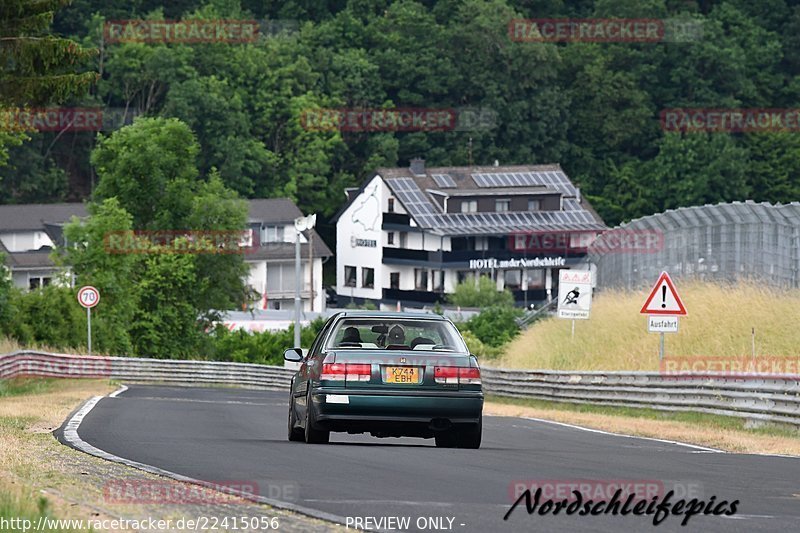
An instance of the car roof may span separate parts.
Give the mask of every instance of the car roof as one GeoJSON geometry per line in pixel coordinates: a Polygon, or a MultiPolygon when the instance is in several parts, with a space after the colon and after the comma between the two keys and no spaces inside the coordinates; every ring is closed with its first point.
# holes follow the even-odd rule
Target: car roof
{"type": "Polygon", "coordinates": [[[348,310],[337,313],[340,317],[375,318],[398,319],[408,318],[428,319],[448,321],[450,320],[436,313],[428,312],[408,312],[361,310],[348,310]]]}

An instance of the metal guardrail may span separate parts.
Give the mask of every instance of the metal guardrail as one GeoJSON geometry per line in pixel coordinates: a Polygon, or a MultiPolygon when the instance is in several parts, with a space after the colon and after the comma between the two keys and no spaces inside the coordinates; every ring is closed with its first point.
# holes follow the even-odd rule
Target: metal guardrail
{"type": "MultiPolygon", "coordinates": [[[[670,375],[653,372],[598,372],[509,370],[483,367],[482,372],[484,389],[488,394],[563,402],[647,408],[668,411],[692,411],[737,417],[755,421],[783,423],[800,426],[800,376],[792,375],[737,376],[718,374],[692,374],[670,375]]],[[[62,377],[105,378],[131,383],[165,383],[184,386],[223,385],[269,389],[288,389],[293,370],[278,366],[223,362],[67,355],[30,351],[20,351],[0,356],[0,379],[29,375],[62,377]]]]}
{"type": "Polygon", "coordinates": [[[167,383],[175,385],[225,385],[271,389],[288,389],[293,370],[277,366],[224,362],[115,357],[81,356],[30,351],[20,351],[0,356],[0,379],[26,375],[60,377],[93,378],[106,378],[131,383],[167,383]]]}
{"type": "Polygon", "coordinates": [[[670,375],[653,372],[595,372],[510,370],[482,368],[484,390],[488,393],[503,396],[530,398],[562,402],[646,408],[667,411],[690,411],[738,417],[756,421],[783,423],[800,426],[800,376],[786,375],[781,376],[773,375],[740,377],[721,374],[690,374],[670,375]]]}

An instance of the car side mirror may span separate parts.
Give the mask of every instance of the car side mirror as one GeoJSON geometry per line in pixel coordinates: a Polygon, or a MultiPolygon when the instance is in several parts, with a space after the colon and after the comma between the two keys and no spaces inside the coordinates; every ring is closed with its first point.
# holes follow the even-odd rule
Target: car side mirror
{"type": "Polygon", "coordinates": [[[293,348],[287,349],[284,353],[284,360],[292,362],[303,362],[303,357],[302,352],[300,348],[293,348]]]}

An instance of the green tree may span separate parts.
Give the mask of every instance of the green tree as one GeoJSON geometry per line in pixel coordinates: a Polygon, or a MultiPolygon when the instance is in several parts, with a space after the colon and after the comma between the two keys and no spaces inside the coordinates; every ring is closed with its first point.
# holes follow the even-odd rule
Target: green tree
{"type": "Polygon", "coordinates": [[[746,175],[748,191],[751,191],[750,198],[756,201],[764,201],[782,203],[786,203],[800,200],[800,138],[795,132],[785,132],[781,133],[768,133],[746,134],[744,140],[744,145],[749,151],[750,161],[746,175]]]}
{"type": "Polygon", "coordinates": [[[123,128],[106,137],[101,137],[91,159],[100,179],[93,195],[98,201],[115,196],[122,207],[132,215],[133,228],[138,229],[183,229],[182,224],[191,211],[191,194],[198,177],[197,160],[199,146],[190,128],[178,119],[154,118],[137,118],[131,126],[123,128]]]}
{"type": "Polygon", "coordinates": [[[13,289],[11,302],[14,312],[13,319],[9,325],[10,335],[24,345],[38,344],[57,349],[76,349],[86,345],[86,316],[84,310],[77,304],[74,291],[68,287],[52,285],[40,289],[26,292],[13,289]]]}
{"type": "MultiPolygon", "coordinates": [[[[207,324],[219,318],[218,311],[237,308],[243,303],[245,291],[244,282],[248,269],[242,253],[214,253],[195,255],[195,266],[199,283],[190,293],[193,304],[207,324]]],[[[192,200],[191,210],[186,223],[187,227],[202,231],[221,234],[226,240],[231,236],[244,231],[247,222],[248,204],[233,191],[227,188],[217,174],[213,173],[208,181],[201,184],[192,200]]]]}
{"type": "Polygon", "coordinates": [[[659,154],[652,160],[643,165],[641,176],[656,188],[655,205],[656,212],[679,207],[731,201],[746,198],[749,193],[746,180],[748,161],[747,150],[737,145],[730,135],[715,133],[693,133],[683,134],[671,133],[665,135],[659,144],[659,154]]]}
{"type": "Polygon", "coordinates": [[[198,281],[194,258],[186,254],[156,254],[145,254],[141,267],[143,271],[138,280],[139,303],[130,326],[130,331],[135,353],[140,356],[164,358],[186,359],[197,355],[197,351],[202,341],[202,333],[196,309],[192,304],[192,292],[196,289],[198,281]]]}
{"type": "Polygon", "coordinates": [[[72,0],[5,0],[0,7],[0,62],[3,66],[0,76],[0,105],[35,105],[48,102],[62,102],[85,93],[89,86],[96,81],[97,74],[93,72],[75,73],[76,67],[97,51],[82,48],[72,40],[47,35],[48,28],[52,22],[55,10],[68,4],[72,0]]]}
{"type": "MultiPolygon", "coordinates": [[[[83,94],[98,77],[94,72],[75,73],[76,68],[96,51],[91,49],[84,49],[71,40],[47,35],[55,11],[71,0],[5,0],[0,6],[0,99],[0,111],[5,107],[41,105],[52,102],[59,103],[83,94]]],[[[8,162],[8,146],[19,146],[27,137],[23,132],[0,121],[0,167],[8,162]]]]}
{"type": "MultiPolygon", "coordinates": [[[[229,244],[231,232],[239,238],[246,227],[247,206],[234,191],[226,187],[214,168],[206,181],[199,177],[195,157],[199,148],[190,128],[178,119],[143,118],[103,139],[93,155],[100,178],[95,202],[107,207],[107,215],[116,222],[98,220],[93,237],[95,241],[111,229],[158,230],[173,232],[188,230],[194,232],[193,240],[203,239],[210,248],[203,252],[180,254],[168,247],[158,246],[145,236],[136,242],[145,247],[135,259],[89,257],[87,261],[118,276],[128,276],[134,286],[136,309],[125,314],[134,354],[162,357],[186,357],[197,354],[202,344],[202,333],[222,310],[238,307],[245,297],[244,277],[247,269],[241,253],[223,253],[217,246],[217,236],[224,237],[229,244]]],[[[92,211],[92,218],[104,212],[92,211]]]]}
{"type": "Polygon", "coordinates": [[[99,203],[88,204],[89,217],[85,220],[74,219],[64,229],[66,244],[55,259],[63,265],[69,265],[75,277],[76,286],[91,285],[96,287],[101,295],[101,303],[93,309],[94,344],[99,350],[121,355],[131,353],[132,345],[128,329],[138,305],[138,276],[141,258],[116,245],[132,230],[132,216],[122,208],[117,198],[111,198],[99,203]]]}

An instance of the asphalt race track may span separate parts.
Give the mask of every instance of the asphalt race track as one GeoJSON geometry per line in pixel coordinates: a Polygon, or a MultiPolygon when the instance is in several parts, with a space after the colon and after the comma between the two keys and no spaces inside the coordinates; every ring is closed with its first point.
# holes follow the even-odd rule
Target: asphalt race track
{"type": "MultiPolygon", "coordinates": [[[[330,445],[291,443],[286,440],[287,393],[226,389],[195,389],[133,385],[117,397],[101,399],[77,430],[83,441],[114,455],[198,479],[214,482],[237,480],[257,483],[261,495],[281,496],[300,506],[342,517],[410,517],[410,531],[418,531],[418,518],[436,517],[455,531],[713,531],[731,533],[739,531],[796,531],[800,522],[800,459],[722,453],[658,441],[618,436],[532,420],[486,416],[481,450],[437,449],[431,439],[378,439],[367,436],[332,433],[330,445]],[[528,515],[522,502],[505,522],[503,517],[512,505],[514,484],[536,480],[566,483],[585,480],[655,483],[687,492],[686,499],[740,500],[734,516],[693,516],[686,527],[681,527],[682,516],[669,516],[655,528],[651,516],[600,516],[528,515]]],[[[440,523],[423,521],[419,525],[430,527],[440,523]]]]}

